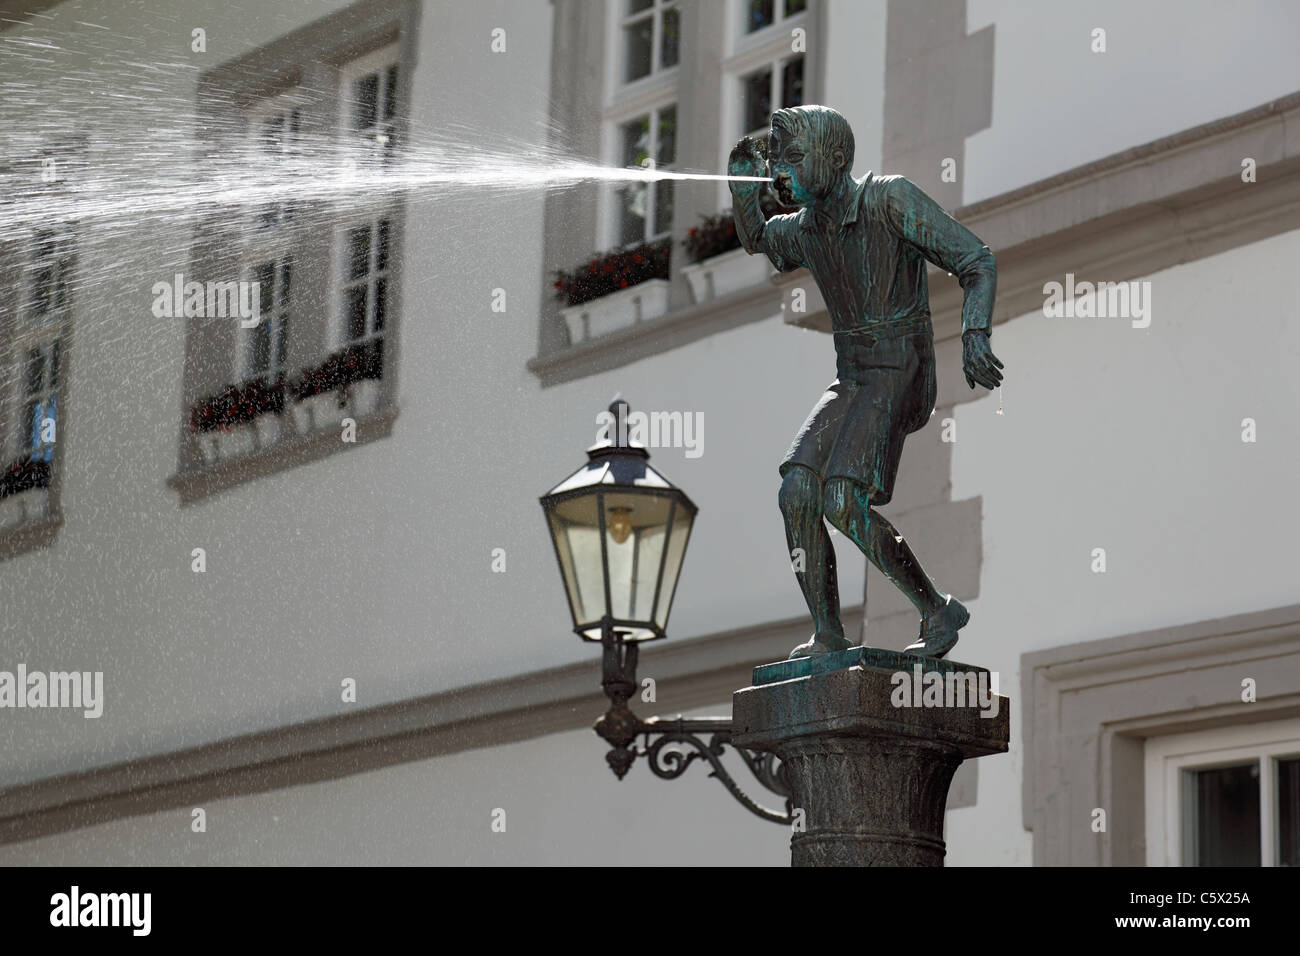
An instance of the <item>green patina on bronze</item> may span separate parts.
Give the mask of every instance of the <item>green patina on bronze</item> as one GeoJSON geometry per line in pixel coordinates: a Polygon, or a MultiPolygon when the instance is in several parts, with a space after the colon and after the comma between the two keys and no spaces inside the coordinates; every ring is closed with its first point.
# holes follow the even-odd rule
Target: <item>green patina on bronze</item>
{"type": "Polygon", "coordinates": [[[970,615],[959,601],[935,588],[899,532],[876,509],[890,500],[905,438],[928,422],[936,400],[935,362],[926,270],[927,259],[954,275],[963,287],[963,370],[968,385],[993,389],[1002,382],[1001,364],[989,346],[997,269],[990,249],[910,181],[900,176],[851,177],[854,137],[845,117],[826,106],[806,106],[774,112],[767,147],[746,136],[732,151],[728,172],[736,176],[771,176],[773,190],[784,205],[802,207],[797,213],[765,217],[760,183],[730,182],[736,228],[746,252],[765,254],[780,272],[807,267],[820,289],[832,319],[838,375],[819,400],[781,464],[780,504],[796,576],[815,623],[812,638],[792,651],[791,659],[850,649],[840,617],[835,559],[825,520],[854,541],[872,563],[907,596],[921,615],[920,635],[907,651],[941,659],[955,644],[970,615]]]}
{"type": "Polygon", "coordinates": [[[883,649],[858,646],[845,650],[795,658],[753,668],[752,686],[759,686],[811,676],[851,666],[882,668],[911,675],[918,666],[922,675],[929,673],[971,675],[990,674],[986,669],[952,661],[883,649]]]}

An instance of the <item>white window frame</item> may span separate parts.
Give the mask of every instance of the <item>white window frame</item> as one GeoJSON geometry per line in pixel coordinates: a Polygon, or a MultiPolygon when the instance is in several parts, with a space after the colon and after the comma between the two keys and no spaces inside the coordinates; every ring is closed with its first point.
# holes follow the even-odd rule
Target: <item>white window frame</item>
{"type": "MultiPolygon", "coordinates": [[[[299,278],[296,258],[291,252],[248,263],[243,272],[244,282],[258,281],[257,272],[259,266],[270,264],[272,268],[272,283],[270,294],[271,310],[260,312],[258,326],[250,328],[239,328],[236,363],[237,379],[241,384],[263,379],[271,385],[282,374],[287,380],[294,370],[288,366],[288,336],[293,334],[291,318],[293,310],[293,295],[299,278]],[[250,356],[253,337],[264,329],[269,329],[268,367],[264,370],[256,370],[251,367],[250,356]],[[288,296],[282,295],[286,267],[289,271],[288,296]],[[287,333],[280,332],[287,326],[287,333]]],[[[261,287],[257,290],[260,298],[261,287]]]]}
{"type": "Polygon", "coordinates": [[[608,63],[614,64],[614,69],[608,71],[606,93],[608,98],[617,91],[635,91],[645,86],[676,78],[682,55],[680,24],[682,9],[681,0],[655,0],[649,9],[633,14],[629,13],[629,0],[606,0],[608,32],[607,41],[608,63]],[[651,43],[651,70],[645,75],[633,80],[627,80],[625,29],[630,25],[645,19],[653,20],[651,43]],[[676,9],[679,19],[679,38],[678,63],[666,67],[661,64],[664,11],[676,9]]]}
{"type": "Polygon", "coordinates": [[[387,213],[379,213],[369,218],[350,222],[347,228],[340,232],[336,255],[341,265],[335,276],[334,287],[337,293],[338,307],[335,314],[335,321],[331,323],[333,351],[386,338],[391,317],[387,307],[391,294],[391,269],[393,250],[393,217],[387,213]],[[348,337],[345,327],[348,318],[343,309],[349,289],[362,286],[367,290],[365,330],[361,338],[348,337]],[[368,228],[369,235],[366,271],[358,278],[351,278],[349,270],[351,260],[350,233],[359,228],[368,228]],[[388,221],[386,261],[381,269],[378,262],[380,223],[388,221]],[[384,282],[385,324],[382,330],[376,328],[377,305],[379,298],[378,283],[384,282]]]}
{"type": "MultiPolygon", "coordinates": [[[[391,273],[394,237],[395,209],[389,206],[379,210],[369,203],[336,223],[331,249],[329,309],[330,317],[326,324],[330,353],[357,343],[387,338],[393,317],[389,307],[392,298],[391,273]],[[349,234],[363,225],[372,231],[368,270],[364,281],[373,284],[378,277],[386,280],[385,327],[381,333],[374,329],[375,301],[368,301],[366,335],[361,339],[351,339],[346,336],[344,308],[347,289],[364,280],[348,279],[350,260],[349,234]],[[389,222],[387,267],[376,274],[378,223],[386,218],[389,222]]],[[[398,68],[397,87],[401,85],[400,44],[394,43],[340,65],[339,75],[339,102],[338,123],[340,151],[345,160],[360,146],[369,150],[369,134],[376,129],[382,133],[387,71],[391,67],[398,68]],[[359,143],[352,125],[352,89],[355,81],[371,72],[379,75],[379,95],[376,101],[377,126],[368,130],[359,143]]],[[[393,117],[386,123],[389,136],[397,121],[397,105],[393,117]]],[[[392,154],[383,143],[385,162],[392,154]]],[[[391,360],[385,348],[385,363],[391,360]]]]}
{"type": "MultiPolygon", "coordinates": [[[[763,69],[770,69],[771,73],[769,90],[774,110],[782,108],[784,73],[785,64],[797,59],[803,60],[805,90],[807,85],[807,54],[802,52],[785,54],[773,60],[761,61],[755,66],[741,71],[729,80],[732,86],[735,98],[737,123],[744,120],[744,85],[747,77],[763,69]]],[[[737,133],[736,139],[745,136],[761,136],[768,127],[763,126],[737,133]]]]}
{"type": "Polygon", "coordinates": [[[35,229],[24,240],[20,278],[18,321],[14,323],[7,359],[9,388],[4,393],[9,433],[3,436],[3,467],[30,456],[35,449],[31,444],[30,423],[26,420],[27,402],[34,395],[47,400],[53,395],[55,403],[55,446],[59,438],[63,385],[66,380],[66,344],[68,323],[71,312],[75,264],[74,232],[70,223],[57,223],[35,229]],[[27,360],[29,351],[45,347],[58,348],[58,381],[49,385],[51,360],[47,358],[43,367],[41,389],[29,394],[27,390],[27,360]],[[65,290],[63,300],[42,313],[37,314],[35,288],[37,275],[48,266],[53,268],[53,288],[65,290]],[[52,254],[42,256],[40,248],[48,235],[56,245],[52,254]]]}
{"type": "MultiPolygon", "coordinates": [[[[283,263],[292,262],[296,271],[298,259],[295,255],[297,218],[294,199],[274,202],[277,212],[273,225],[264,222],[265,203],[256,204],[249,211],[240,252],[240,282],[255,281],[257,267],[273,262],[274,283],[271,315],[262,315],[260,324],[289,322],[289,335],[293,334],[291,321],[293,284],[291,275],[290,299],[282,303],[277,295],[283,263]]],[[[271,162],[263,145],[262,132],[267,120],[278,117],[284,119],[286,132],[280,144],[279,156],[290,162],[301,155],[302,113],[308,99],[301,91],[294,89],[258,100],[247,112],[247,145],[251,162],[259,165],[271,162]]],[[[272,364],[266,373],[253,372],[248,361],[252,337],[260,330],[241,326],[237,331],[235,347],[231,362],[235,381],[242,384],[265,376],[273,383],[277,372],[290,373],[286,355],[277,355],[278,330],[272,329],[272,364]]],[[[286,176],[296,175],[296,170],[287,167],[286,176]]]]}
{"type": "Polygon", "coordinates": [[[1183,866],[1185,771],[1257,763],[1260,769],[1261,866],[1275,866],[1277,841],[1276,760],[1300,756],[1300,717],[1287,720],[1247,724],[1205,731],[1148,738],[1145,745],[1145,778],[1147,866],[1183,866]]]}
{"type": "MultiPolygon", "coordinates": [[[[262,132],[264,124],[270,119],[277,117],[284,119],[287,130],[292,130],[292,135],[286,132],[278,152],[279,159],[290,160],[300,155],[302,113],[306,98],[300,91],[291,90],[257,100],[247,111],[246,143],[249,163],[260,166],[273,161],[263,145],[262,132]]],[[[245,235],[247,244],[264,246],[273,244],[294,220],[294,200],[288,199],[275,203],[277,214],[274,225],[267,226],[262,219],[267,203],[258,203],[249,208],[245,235]]]]}
{"type": "Polygon", "coordinates": [[[338,130],[345,161],[350,158],[360,163],[372,162],[378,157],[383,164],[388,162],[396,145],[397,107],[393,105],[392,116],[384,117],[385,107],[391,105],[387,81],[388,71],[392,68],[398,69],[397,86],[401,84],[400,45],[393,43],[342,64],[339,71],[338,130]],[[360,131],[353,128],[353,110],[355,103],[352,92],[356,82],[369,74],[377,74],[376,119],[374,124],[360,131]]]}
{"type": "MultiPolygon", "coordinates": [[[[744,119],[744,77],[764,67],[772,68],[773,104],[781,104],[781,69],[785,61],[802,56],[804,63],[804,84],[807,93],[813,61],[812,48],[797,53],[792,50],[791,31],[797,28],[808,29],[809,15],[807,9],[789,17],[778,16],[773,24],[752,33],[745,33],[745,0],[730,0],[728,14],[726,55],[721,66],[724,86],[719,119],[724,130],[717,159],[719,169],[725,169],[732,148],[741,137],[756,134],[758,130],[741,130],[744,119]]],[[[720,182],[717,188],[718,205],[721,209],[730,205],[730,194],[725,183],[720,182]]],[[[784,0],[778,0],[778,12],[784,11],[784,0]]]]}
{"type": "MultiPolygon", "coordinates": [[[[661,95],[647,105],[634,109],[621,108],[608,113],[603,132],[603,163],[610,166],[621,166],[623,159],[623,125],[649,115],[651,119],[649,153],[652,164],[659,147],[658,118],[661,110],[674,107],[677,111],[678,142],[675,149],[680,150],[681,106],[673,97],[661,95]]],[[[601,250],[625,248],[621,240],[621,205],[619,194],[625,184],[609,183],[603,190],[602,201],[605,211],[601,218],[597,247],[601,250]]],[[[671,234],[672,222],[663,229],[639,241],[657,241],[671,234]]],[[[649,183],[647,206],[648,211],[654,208],[658,182],[649,183]]],[[[674,163],[664,169],[673,169],[674,163]]]]}
{"type": "Polygon", "coordinates": [[[733,0],[729,5],[727,30],[731,36],[742,38],[757,38],[757,42],[768,40],[773,32],[781,34],[788,39],[789,31],[799,26],[805,26],[808,12],[807,6],[802,10],[790,15],[785,14],[787,0],[774,0],[774,17],[773,22],[755,31],[747,31],[747,18],[748,0],[733,0]]]}

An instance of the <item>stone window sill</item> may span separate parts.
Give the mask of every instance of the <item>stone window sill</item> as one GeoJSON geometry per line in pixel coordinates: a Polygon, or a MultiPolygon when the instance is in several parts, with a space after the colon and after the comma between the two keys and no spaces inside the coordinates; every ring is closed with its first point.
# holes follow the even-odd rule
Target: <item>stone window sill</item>
{"type": "Polygon", "coordinates": [[[775,275],[727,294],[669,312],[650,321],[640,322],[532,359],[526,365],[540,380],[544,387],[559,384],[630,364],[636,361],[689,344],[702,338],[787,311],[788,289],[795,284],[791,277],[804,276],[811,287],[813,282],[805,269],[783,275],[775,275]]]}

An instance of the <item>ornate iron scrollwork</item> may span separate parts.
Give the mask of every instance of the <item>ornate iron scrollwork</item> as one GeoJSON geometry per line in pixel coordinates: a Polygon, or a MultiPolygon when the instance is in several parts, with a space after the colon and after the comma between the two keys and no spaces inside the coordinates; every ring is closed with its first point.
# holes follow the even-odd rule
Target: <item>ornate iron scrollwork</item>
{"type": "Polygon", "coordinates": [[[638,757],[646,757],[652,773],[664,780],[678,779],[697,759],[707,763],[711,772],[744,807],[763,819],[784,824],[792,822],[790,791],[779,761],[774,755],[744,749],[731,743],[732,723],[726,718],[685,718],[640,720],[626,704],[636,687],[637,644],[624,642],[617,634],[608,633],[602,642],[604,646],[603,687],[612,704],[593,729],[612,746],[605,759],[621,780],[638,757]],[[745,793],[726,769],[721,759],[728,745],[736,750],[756,781],[766,789],[785,799],[785,811],[776,811],[760,805],[745,793]],[[639,737],[645,739],[639,748],[634,745],[639,737]]]}

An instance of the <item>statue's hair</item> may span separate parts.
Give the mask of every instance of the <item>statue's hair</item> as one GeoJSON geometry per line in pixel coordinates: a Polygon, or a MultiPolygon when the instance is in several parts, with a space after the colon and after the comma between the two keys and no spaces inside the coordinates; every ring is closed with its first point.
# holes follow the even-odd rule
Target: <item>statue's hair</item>
{"type": "Polygon", "coordinates": [[[811,144],[828,158],[837,149],[844,153],[847,169],[852,167],[855,147],[853,133],[846,118],[835,109],[819,104],[779,109],[773,113],[771,124],[773,131],[779,130],[788,135],[794,135],[801,131],[807,131],[811,144]]]}

